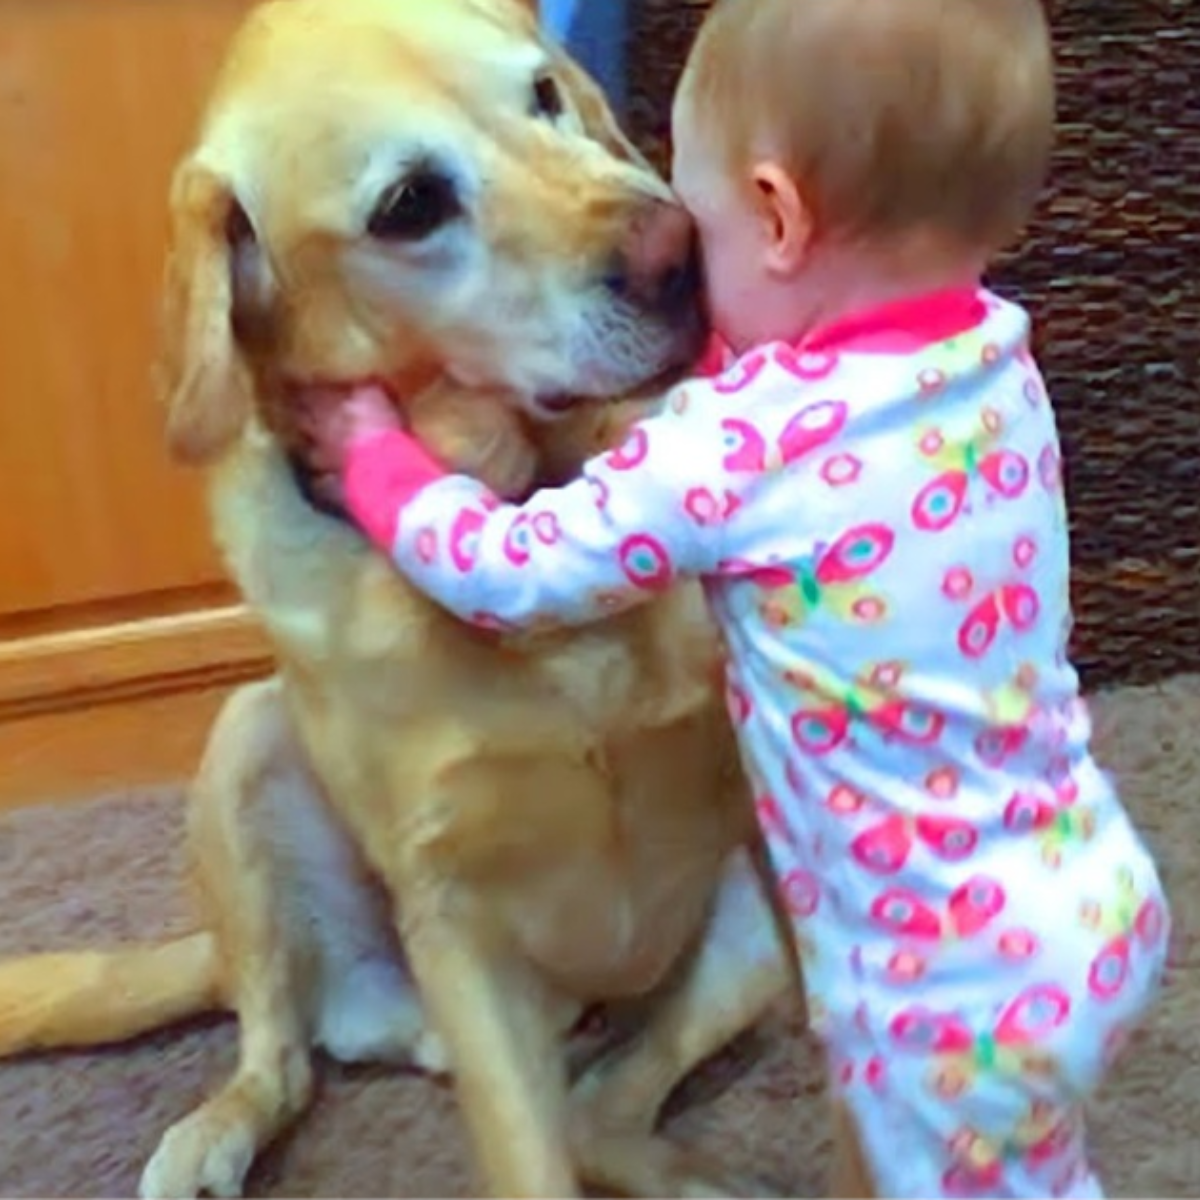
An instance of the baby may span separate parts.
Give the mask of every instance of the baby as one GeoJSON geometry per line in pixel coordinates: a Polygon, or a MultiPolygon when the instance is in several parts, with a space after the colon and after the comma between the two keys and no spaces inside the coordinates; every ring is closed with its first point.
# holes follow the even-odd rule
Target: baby
{"type": "Polygon", "coordinates": [[[1090,724],[1066,647],[1070,625],[1067,522],[1055,417],[1030,350],[1027,314],[982,286],[985,266],[1019,232],[1041,188],[1051,147],[1054,103],[1049,36],[1038,0],[724,0],[713,9],[687,66],[674,110],[674,184],[699,225],[719,352],[616,449],[588,463],[577,481],[513,506],[470,478],[449,474],[401,429],[387,398],[369,389],[308,412],[315,466],[338,473],[349,512],[413,583],[463,619],[493,629],[588,622],[698,576],[727,646],[728,701],[778,876],[802,947],[813,1022],[829,1052],[833,1090],[875,1193],[890,1196],[1100,1196],[1085,1150],[1083,1107],[1157,991],[1165,956],[1169,913],[1154,863],[1089,747],[1090,724]]]}

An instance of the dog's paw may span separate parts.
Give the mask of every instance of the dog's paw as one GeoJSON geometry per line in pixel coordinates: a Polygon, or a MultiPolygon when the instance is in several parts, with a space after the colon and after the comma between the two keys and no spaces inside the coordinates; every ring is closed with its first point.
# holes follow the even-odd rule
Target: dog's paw
{"type": "Polygon", "coordinates": [[[237,1125],[216,1123],[202,1110],[169,1128],[142,1174],[138,1193],[142,1200],[190,1200],[202,1196],[228,1198],[241,1197],[245,1177],[253,1162],[257,1149],[253,1130],[237,1125]]]}
{"type": "Polygon", "coordinates": [[[584,1137],[577,1128],[573,1133],[573,1158],[581,1178],[604,1194],[680,1197],[684,1200],[762,1200],[783,1196],[787,1193],[752,1175],[732,1173],[724,1164],[717,1164],[656,1134],[589,1131],[584,1137]]]}
{"type": "Polygon", "coordinates": [[[449,1051],[440,1036],[431,1030],[426,1030],[412,1043],[411,1056],[412,1065],[422,1072],[435,1077],[449,1077],[453,1072],[449,1051]]]}

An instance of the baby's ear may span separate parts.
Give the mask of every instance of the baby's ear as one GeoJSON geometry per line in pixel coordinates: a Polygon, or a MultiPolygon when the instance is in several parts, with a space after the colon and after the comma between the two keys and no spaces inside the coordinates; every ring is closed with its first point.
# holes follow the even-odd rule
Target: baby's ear
{"type": "Polygon", "coordinates": [[[753,167],[751,177],[756,196],[766,262],[773,273],[789,277],[802,266],[808,258],[816,229],[814,213],[797,183],[783,166],[773,161],[761,161],[753,167]]]}
{"type": "Polygon", "coordinates": [[[538,467],[538,454],[519,415],[500,397],[442,382],[428,388],[408,404],[406,414],[413,434],[442,462],[453,471],[477,478],[497,495],[506,499],[524,497],[533,484],[538,467]]]}

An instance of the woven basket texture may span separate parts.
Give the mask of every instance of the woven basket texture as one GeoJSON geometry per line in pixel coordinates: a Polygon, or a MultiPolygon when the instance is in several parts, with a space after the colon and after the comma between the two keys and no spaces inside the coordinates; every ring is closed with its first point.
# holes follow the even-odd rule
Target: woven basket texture
{"type": "MultiPolygon", "coordinates": [[[[1055,36],[1059,78],[1059,136],[1051,182],[1021,247],[997,265],[990,283],[1030,307],[1037,329],[1035,347],[1056,404],[1064,446],[1073,534],[1075,629],[1074,657],[1090,687],[1153,681],[1175,672],[1200,669],[1200,0],[1059,0],[1048,5],[1055,36]]],[[[635,0],[630,43],[630,121],[637,141],[658,165],[667,166],[670,99],[687,50],[708,5],[707,0],[635,0]]]]}

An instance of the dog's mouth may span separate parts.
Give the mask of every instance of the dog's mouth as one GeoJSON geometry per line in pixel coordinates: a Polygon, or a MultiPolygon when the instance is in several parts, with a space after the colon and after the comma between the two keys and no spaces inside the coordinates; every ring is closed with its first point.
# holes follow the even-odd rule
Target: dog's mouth
{"type": "MultiPolygon", "coordinates": [[[[616,392],[608,399],[566,391],[541,393],[527,398],[522,406],[527,418],[537,423],[551,424],[561,421],[585,407],[604,405],[630,399],[631,395],[616,392]]],[[[346,513],[326,499],[315,485],[316,475],[302,454],[294,452],[287,455],[295,487],[309,506],[327,516],[343,521],[347,520],[346,513]]],[[[387,394],[395,411],[406,425],[402,383],[384,376],[356,381],[361,385],[371,384],[381,387],[387,394]]],[[[524,496],[506,497],[512,501],[520,502],[541,488],[561,486],[575,476],[573,471],[564,477],[557,472],[541,468],[524,496]]],[[[665,390],[678,380],[682,367],[673,363],[638,389],[636,393],[650,395],[665,390]]],[[[348,390],[352,385],[345,381],[323,385],[348,390]]],[[[321,386],[309,383],[308,387],[321,386]]]]}
{"type": "Polygon", "coordinates": [[[296,488],[303,500],[314,510],[336,520],[348,523],[349,519],[346,513],[338,506],[329,501],[315,486],[316,476],[307,463],[299,456],[293,453],[287,456],[287,462],[296,488]]]}
{"type": "Polygon", "coordinates": [[[594,394],[562,391],[535,395],[525,402],[526,411],[536,420],[551,422],[560,420],[583,407],[617,403],[634,398],[664,393],[674,385],[688,369],[693,367],[699,355],[697,351],[669,363],[655,375],[642,381],[638,386],[622,390],[616,389],[607,397],[594,394]]]}

